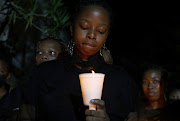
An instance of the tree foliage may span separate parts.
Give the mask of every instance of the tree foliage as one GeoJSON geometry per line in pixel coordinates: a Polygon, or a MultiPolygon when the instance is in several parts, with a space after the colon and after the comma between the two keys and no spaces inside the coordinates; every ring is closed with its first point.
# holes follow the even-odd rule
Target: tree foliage
{"type": "Polygon", "coordinates": [[[55,36],[57,36],[57,31],[66,27],[70,24],[69,19],[70,15],[68,14],[67,9],[64,5],[62,1],[63,0],[51,0],[47,1],[43,0],[14,0],[10,1],[6,1],[6,6],[1,8],[1,11],[5,10],[3,9],[8,9],[8,11],[6,14],[8,18],[8,25],[11,24],[16,24],[17,19],[27,22],[26,23],[26,24],[24,27],[26,31],[28,28],[33,26],[44,34],[49,34],[55,36]]]}

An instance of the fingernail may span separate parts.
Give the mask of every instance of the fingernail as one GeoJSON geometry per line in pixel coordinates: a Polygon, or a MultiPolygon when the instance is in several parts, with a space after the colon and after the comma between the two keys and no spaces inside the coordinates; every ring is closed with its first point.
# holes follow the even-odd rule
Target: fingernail
{"type": "Polygon", "coordinates": [[[91,102],[94,103],[96,101],[92,99],[91,102]]]}

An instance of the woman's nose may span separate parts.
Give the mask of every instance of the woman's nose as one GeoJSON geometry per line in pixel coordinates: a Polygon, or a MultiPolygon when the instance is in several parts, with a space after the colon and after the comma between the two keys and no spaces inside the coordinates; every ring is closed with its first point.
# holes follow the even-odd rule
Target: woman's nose
{"type": "Polygon", "coordinates": [[[154,86],[153,82],[149,82],[148,86],[149,88],[153,88],[154,86]]]}
{"type": "Polygon", "coordinates": [[[88,38],[92,40],[96,40],[96,33],[94,29],[91,29],[87,35],[87,39],[88,38]]]}

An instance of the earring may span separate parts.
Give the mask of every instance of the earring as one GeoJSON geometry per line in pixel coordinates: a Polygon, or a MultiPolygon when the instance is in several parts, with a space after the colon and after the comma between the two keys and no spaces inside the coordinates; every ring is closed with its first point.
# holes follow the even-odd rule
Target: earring
{"type": "Polygon", "coordinates": [[[102,48],[100,50],[100,55],[103,56],[103,55],[102,51],[105,50],[109,53],[110,53],[110,49],[109,51],[106,46],[105,47],[105,43],[102,48]]]}
{"type": "Polygon", "coordinates": [[[72,39],[68,44],[68,48],[70,55],[74,55],[73,54],[74,45],[75,45],[73,41],[72,43],[72,39]]]}

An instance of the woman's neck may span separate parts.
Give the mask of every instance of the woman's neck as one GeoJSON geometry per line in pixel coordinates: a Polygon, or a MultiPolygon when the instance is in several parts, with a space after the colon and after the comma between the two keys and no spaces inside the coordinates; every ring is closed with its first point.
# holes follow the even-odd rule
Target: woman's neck
{"type": "Polygon", "coordinates": [[[165,99],[161,99],[163,100],[154,101],[150,101],[146,106],[146,109],[158,109],[166,107],[167,103],[165,99]]]}
{"type": "Polygon", "coordinates": [[[93,55],[89,56],[91,55],[86,55],[81,53],[77,50],[75,48],[75,51],[74,51],[76,55],[77,55],[82,59],[80,60],[87,61],[88,61],[88,59],[93,55]]]}

